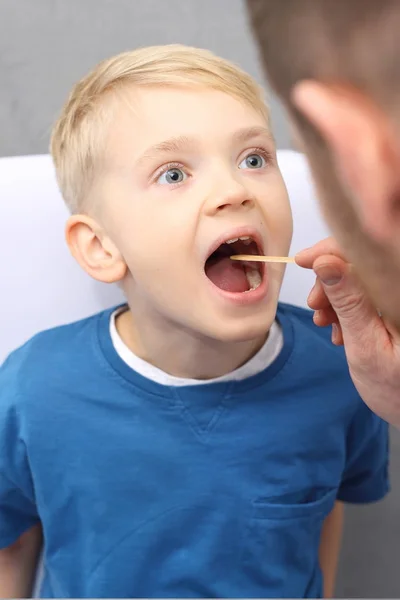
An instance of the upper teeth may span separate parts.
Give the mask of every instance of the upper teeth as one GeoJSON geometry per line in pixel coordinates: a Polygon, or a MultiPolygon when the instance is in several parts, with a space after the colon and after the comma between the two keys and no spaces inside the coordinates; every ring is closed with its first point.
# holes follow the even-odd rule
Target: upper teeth
{"type": "Polygon", "coordinates": [[[236,242],[239,240],[243,241],[246,244],[244,245],[249,245],[252,241],[252,239],[248,236],[241,236],[243,237],[234,238],[226,241],[225,243],[227,244],[231,244],[236,242]]]}

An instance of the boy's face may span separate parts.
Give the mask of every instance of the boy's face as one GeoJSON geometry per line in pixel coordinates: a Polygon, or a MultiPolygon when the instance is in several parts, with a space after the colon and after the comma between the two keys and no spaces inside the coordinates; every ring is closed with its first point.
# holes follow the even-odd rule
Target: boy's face
{"type": "Polygon", "coordinates": [[[142,307],[143,317],[160,318],[179,328],[222,341],[245,341],[266,333],[274,318],[284,270],[284,265],[243,264],[229,260],[231,254],[254,253],[272,255],[287,255],[291,241],[292,223],[287,192],[276,162],[275,147],[265,120],[249,106],[224,93],[211,90],[148,87],[128,91],[127,103],[119,102],[107,142],[105,171],[99,182],[102,196],[99,216],[101,224],[124,258],[129,271],[126,289],[131,307],[142,307]],[[245,238],[230,244],[224,243],[238,238],[245,238]]]}

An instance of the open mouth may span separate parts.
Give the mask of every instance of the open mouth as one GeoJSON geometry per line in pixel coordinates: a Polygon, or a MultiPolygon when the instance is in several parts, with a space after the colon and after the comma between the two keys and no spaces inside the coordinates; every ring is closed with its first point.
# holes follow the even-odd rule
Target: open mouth
{"type": "Polygon", "coordinates": [[[257,242],[250,236],[242,236],[242,237],[227,240],[223,243],[210,255],[205,264],[205,274],[216,287],[226,292],[233,293],[246,293],[256,290],[262,283],[264,272],[264,265],[261,263],[245,263],[232,261],[230,256],[240,254],[249,254],[258,255],[262,253],[257,242]]]}

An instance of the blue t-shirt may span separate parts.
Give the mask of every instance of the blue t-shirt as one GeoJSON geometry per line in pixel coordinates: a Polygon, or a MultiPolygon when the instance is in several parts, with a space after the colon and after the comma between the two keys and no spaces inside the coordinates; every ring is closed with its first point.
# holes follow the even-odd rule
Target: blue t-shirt
{"type": "Polygon", "coordinates": [[[375,501],[387,494],[387,425],[368,410],[351,383],[343,351],[330,343],[329,332],[315,328],[310,312],[281,304],[278,313],[284,336],[284,347],[275,362],[259,374],[242,381],[186,387],[166,387],[138,375],[121,360],[112,344],[109,331],[110,311],[39,334],[9,357],[0,370],[0,548],[10,545],[25,530],[41,520],[45,542],[44,551],[45,573],[41,597],[321,597],[322,579],[318,561],[318,550],[322,523],[337,499],[357,503],[375,501]]]}

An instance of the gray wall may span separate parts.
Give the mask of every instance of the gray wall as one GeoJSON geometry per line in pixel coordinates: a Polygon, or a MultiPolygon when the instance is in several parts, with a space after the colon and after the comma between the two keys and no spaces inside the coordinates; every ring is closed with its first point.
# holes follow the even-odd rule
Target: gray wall
{"type": "MultiPolygon", "coordinates": [[[[39,153],[47,152],[49,133],[53,121],[72,84],[97,62],[103,58],[127,49],[142,45],[180,42],[209,48],[221,55],[237,62],[260,81],[262,76],[255,49],[246,23],[243,4],[238,0],[0,0],[0,156],[39,153]]],[[[400,497],[400,479],[396,475],[400,470],[400,439],[397,433],[392,440],[392,466],[393,492],[384,502],[376,506],[348,508],[346,529],[337,594],[342,597],[400,597],[398,556],[400,548],[400,521],[397,509],[400,497]]],[[[270,98],[276,135],[279,147],[290,147],[290,137],[283,113],[275,98],[270,98]]]]}
{"type": "MultiPolygon", "coordinates": [[[[82,76],[101,59],[137,46],[177,42],[206,47],[240,64],[260,81],[261,72],[250,36],[244,25],[244,7],[236,0],[0,0],[0,156],[47,152],[50,127],[73,83],[82,76]]],[[[271,99],[278,141],[282,147],[289,147],[289,136],[282,112],[275,100],[271,99]]]]}

